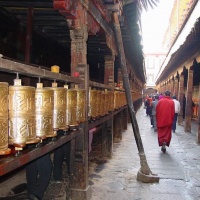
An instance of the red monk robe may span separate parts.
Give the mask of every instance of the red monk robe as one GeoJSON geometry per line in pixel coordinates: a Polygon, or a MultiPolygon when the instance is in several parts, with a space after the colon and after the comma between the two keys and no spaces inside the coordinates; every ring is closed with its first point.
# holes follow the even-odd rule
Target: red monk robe
{"type": "Polygon", "coordinates": [[[156,116],[157,124],[158,136],[158,140],[159,146],[160,146],[164,145],[163,144],[164,141],[168,147],[170,145],[171,137],[171,133],[174,116],[175,112],[175,108],[173,100],[169,97],[171,96],[165,96],[165,97],[159,100],[156,109],[156,116]]]}

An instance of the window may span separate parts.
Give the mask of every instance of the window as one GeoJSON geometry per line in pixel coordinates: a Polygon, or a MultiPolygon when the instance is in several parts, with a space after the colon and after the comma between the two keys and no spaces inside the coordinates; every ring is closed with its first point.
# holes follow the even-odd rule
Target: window
{"type": "Polygon", "coordinates": [[[149,74],[148,76],[148,80],[146,80],[150,83],[153,83],[154,81],[154,75],[153,74],[149,74]]]}

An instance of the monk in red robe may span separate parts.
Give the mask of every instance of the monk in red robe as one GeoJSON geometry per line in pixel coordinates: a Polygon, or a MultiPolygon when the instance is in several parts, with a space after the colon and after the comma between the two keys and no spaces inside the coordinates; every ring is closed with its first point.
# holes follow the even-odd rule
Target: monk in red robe
{"type": "Polygon", "coordinates": [[[170,97],[170,91],[166,91],[165,94],[164,98],[160,99],[158,102],[156,109],[157,131],[158,129],[158,140],[159,146],[162,146],[161,151],[163,151],[165,154],[166,149],[167,148],[165,147],[170,145],[171,137],[171,133],[172,127],[175,111],[175,106],[173,101],[170,97]]]}

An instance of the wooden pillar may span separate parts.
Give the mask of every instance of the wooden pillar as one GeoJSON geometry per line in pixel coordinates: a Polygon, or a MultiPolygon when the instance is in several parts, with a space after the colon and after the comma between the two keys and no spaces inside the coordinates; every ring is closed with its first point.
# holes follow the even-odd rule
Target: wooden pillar
{"type": "Polygon", "coordinates": [[[107,55],[103,58],[105,58],[105,67],[104,80],[104,84],[108,84],[112,86],[114,86],[114,61],[115,57],[112,55],[107,55]]]}
{"type": "Polygon", "coordinates": [[[171,91],[170,90],[170,81],[168,79],[167,86],[167,90],[171,91]]]}
{"type": "Polygon", "coordinates": [[[164,83],[163,86],[163,94],[166,90],[166,84],[168,83],[164,83]]]}
{"type": "Polygon", "coordinates": [[[107,121],[107,131],[108,145],[108,150],[107,154],[108,158],[112,158],[113,150],[113,117],[111,120],[107,121]]]}
{"type": "Polygon", "coordinates": [[[117,81],[120,86],[120,88],[123,84],[122,77],[122,73],[120,67],[118,70],[118,81],[117,81]]]}
{"type": "Polygon", "coordinates": [[[82,64],[87,64],[87,44],[86,44],[88,37],[88,33],[86,27],[82,27],[81,29],[70,30],[71,46],[71,76],[74,76],[74,72],[77,70],[77,66],[79,63],[82,64]]]}
{"type": "Polygon", "coordinates": [[[180,107],[181,107],[180,111],[178,115],[178,123],[179,125],[183,125],[183,103],[184,87],[184,75],[182,72],[179,79],[179,83],[178,96],[178,100],[180,103],[180,107]]]}
{"type": "Polygon", "coordinates": [[[114,142],[120,142],[122,138],[121,125],[121,115],[119,112],[114,118],[114,123],[113,121],[114,125],[113,130],[114,128],[113,134],[113,138],[114,142]]]}
{"type": "Polygon", "coordinates": [[[105,121],[102,125],[101,136],[101,154],[103,157],[107,157],[108,148],[107,133],[107,124],[105,121]]]}
{"type": "Polygon", "coordinates": [[[170,82],[170,89],[169,90],[173,96],[174,84],[174,79],[171,79],[170,82]]]}
{"type": "MultiPolygon", "coordinates": [[[[199,112],[198,117],[198,122],[197,120],[198,124],[198,131],[197,138],[197,142],[200,143],[200,106],[198,106],[198,114],[199,112]]],[[[200,105],[200,84],[199,87],[199,96],[198,105],[200,105]]]]}
{"type": "Polygon", "coordinates": [[[192,108],[192,99],[193,83],[193,69],[190,68],[188,71],[188,77],[187,86],[186,107],[186,112],[185,121],[184,128],[185,132],[191,132],[191,124],[192,108]]]}
{"type": "Polygon", "coordinates": [[[27,86],[31,86],[31,81],[30,77],[22,77],[22,85],[27,86]]]}
{"type": "Polygon", "coordinates": [[[27,26],[26,39],[25,54],[25,63],[29,64],[31,60],[31,50],[32,36],[33,20],[33,10],[35,10],[31,7],[28,8],[27,21],[27,26]]]}
{"type": "MultiPolygon", "coordinates": [[[[88,152],[89,140],[88,136],[89,132],[88,127],[88,118],[87,120],[88,112],[88,106],[85,107],[86,117],[86,122],[81,124],[79,128],[82,130],[82,134],[78,136],[72,141],[71,142],[71,146],[73,154],[71,154],[71,157],[74,158],[74,161],[71,169],[73,169],[70,175],[70,191],[71,199],[74,200],[87,200],[91,198],[91,189],[89,185],[89,181],[88,179],[89,175],[88,173],[89,169],[88,164],[88,152]]],[[[84,82],[81,86],[82,89],[83,87],[86,91],[86,105],[88,105],[88,101],[89,97],[88,98],[89,90],[89,68],[87,64],[78,64],[77,68],[79,69],[81,78],[84,78],[84,82]]]]}
{"type": "Polygon", "coordinates": [[[113,149],[113,120],[108,120],[110,121],[106,121],[102,126],[102,141],[101,139],[102,143],[102,156],[105,157],[111,158],[112,157],[113,149]]]}
{"type": "Polygon", "coordinates": [[[175,95],[178,100],[178,92],[179,86],[178,77],[175,77],[174,84],[174,88],[173,95],[175,95]]]}
{"type": "Polygon", "coordinates": [[[167,89],[167,83],[165,81],[164,85],[164,89],[163,94],[167,89]]]}
{"type": "Polygon", "coordinates": [[[122,128],[123,130],[127,130],[128,118],[128,111],[126,107],[123,111],[123,119],[121,120],[123,120],[122,124],[122,128]]]}

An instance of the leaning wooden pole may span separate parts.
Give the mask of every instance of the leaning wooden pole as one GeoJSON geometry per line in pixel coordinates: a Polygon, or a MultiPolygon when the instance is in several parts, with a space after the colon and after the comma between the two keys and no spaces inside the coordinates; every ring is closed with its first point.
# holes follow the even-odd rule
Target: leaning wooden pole
{"type": "Polygon", "coordinates": [[[150,183],[159,181],[159,177],[157,175],[153,174],[152,173],[147,162],[146,157],[144,151],[143,145],[140,134],[138,124],[136,118],[134,109],[133,104],[128,76],[126,62],[123,44],[120,26],[117,12],[113,12],[113,23],[115,36],[118,52],[119,53],[121,72],[122,70],[123,83],[125,90],[126,98],[130,117],[134,135],[139,153],[141,167],[137,175],[137,179],[143,182],[150,183]]]}

